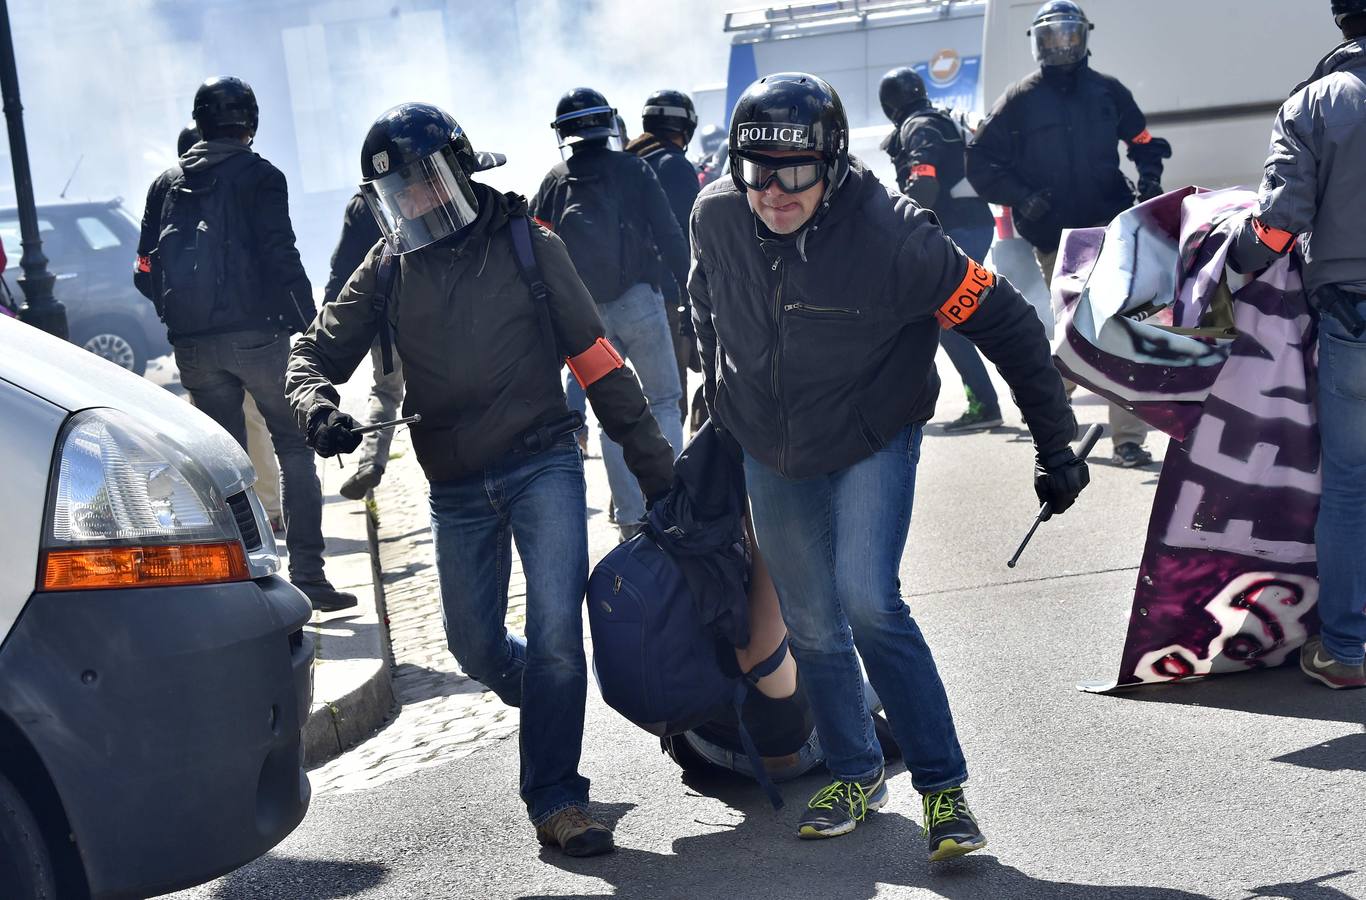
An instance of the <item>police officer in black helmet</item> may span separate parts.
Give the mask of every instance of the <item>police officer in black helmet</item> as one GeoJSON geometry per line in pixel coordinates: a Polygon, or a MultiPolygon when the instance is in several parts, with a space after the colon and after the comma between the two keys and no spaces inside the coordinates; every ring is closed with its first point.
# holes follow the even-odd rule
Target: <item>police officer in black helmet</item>
{"type": "MultiPolygon", "coordinates": [[[[896,127],[883,143],[895,169],[898,189],[920,205],[935,212],[944,230],[971,259],[983,259],[990,248],[994,230],[994,219],[987,204],[978,197],[965,178],[965,142],[962,131],[949,112],[931,105],[922,77],[910,67],[900,67],[885,73],[878,93],[883,111],[896,127]]],[[[998,396],[981,358],[971,342],[951,329],[940,332],[941,343],[963,381],[969,405],[963,415],[943,427],[947,433],[965,433],[993,428],[1003,424],[998,396]]]]}
{"type": "Polygon", "coordinates": [[[477,152],[452,116],[429,104],[407,103],[386,112],[371,128],[362,151],[363,192],[384,235],[294,348],[288,380],[291,401],[310,442],[323,457],[353,450],[362,442],[352,419],[339,411],[336,386],[349,378],[377,338],[402,357],[407,390],[402,411],[423,416],[411,429],[415,453],[429,481],[433,535],[448,644],[464,671],[521,711],[521,794],[540,841],[575,857],[612,850],[612,833],[587,815],[588,781],[578,773],[587,686],[581,614],[588,573],[583,467],[573,435],[583,418],[567,409],[559,369],[567,363],[608,433],[624,447],[626,460],[647,497],[666,493],[672,477],[672,452],[648,412],[636,380],[605,339],[601,321],[560,240],[530,222],[524,197],[496,192],[473,177],[505,161],[496,154],[477,152]],[[506,629],[507,563],[515,537],[527,579],[526,639],[506,629]]]}
{"type": "Polygon", "coordinates": [[[847,834],[889,799],[872,717],[863,700],[860,655],[923,801],[931,861],[945,859],[986,846],[962,793],[967,770],[944,691],[928,647],[899,593],[898,570],[908,530],[922,427],[932,414],[938,389],[933,363],[940,327],[957,327],[995,363],[1011,386],[1038,449],[1035,491],[1058,512],[1067,509],[1088,481],[1087,469],[1068,444],[1077,429],[1038,317],[1014,288],[964,255],[944,234],[931,213],[885,187],[848,151],[849,128],[841,102],[829,84],[809,74],[788,73],[764,77],[745,90],[734,110],[730,134],[732,176],[703,189],[691,216],[694,263],[689,284],[711,418],[742,447],[753,529],[776,586],[795,657],[809,696],[833,781],[811,799],[799,825],[800,837],[819,838],[847,834]]]}

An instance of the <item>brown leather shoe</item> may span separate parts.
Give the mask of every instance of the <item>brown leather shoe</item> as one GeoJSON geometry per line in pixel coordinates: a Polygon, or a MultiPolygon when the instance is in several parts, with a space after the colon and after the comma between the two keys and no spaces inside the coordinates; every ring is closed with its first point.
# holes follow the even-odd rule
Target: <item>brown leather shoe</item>
{"type": "Polygon", "coordinates": [[[572,857],[587,857],[608,853],[615,849],[613,836],[610,830],[587,815],[583,808],[569,807],[554,814],[536,828],[538,841],[544,846],[558,846],[563,853],[572,857]]]}

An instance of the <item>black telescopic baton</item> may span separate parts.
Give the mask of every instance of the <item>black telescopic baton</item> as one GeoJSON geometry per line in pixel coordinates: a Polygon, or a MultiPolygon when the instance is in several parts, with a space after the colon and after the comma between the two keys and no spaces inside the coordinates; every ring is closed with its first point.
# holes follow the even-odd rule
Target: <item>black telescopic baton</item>
{"type": "Polygon", "coordinates": [[[377,431],[409,424],[416,424],[421,422],[422,417],[419,413],[413,415],[389,421],[371,424],[351,429],[353,434],[361,435],[377,431]]]}
{"type": "MultiPolygon", "coordinates": [[[[1046,502],[1041,505],[1039,512],[1025,537],[1012,557],[1007,564],[1009,568],[1014,568],[1039,526],[1051,514],[1051,503],[1046,502]]],[[[1073,451],[1079,459],[1085,460],[1098,441],[1103,431],[1102,426],[1098,424],[1093,424],[1087,428],[1079,442],[1073,445],[1073,451]]]]}

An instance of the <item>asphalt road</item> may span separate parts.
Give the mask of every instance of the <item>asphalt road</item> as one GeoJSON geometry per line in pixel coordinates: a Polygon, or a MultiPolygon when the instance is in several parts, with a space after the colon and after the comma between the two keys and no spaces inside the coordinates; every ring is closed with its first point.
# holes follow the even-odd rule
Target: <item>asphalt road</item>
{"type": "MultiPolygon", "coordinates": [[[[910,543],[902,568],[903,590],[937,657],[972,773],[968,795],[991,842],[987,850],[931,869],[918,828],[919,802],[903,769],[893,769],[891,804],[852,835],[827,842],[799,842],[794,835],[799,810],[822,780],[814,776],[785,786],[788,807],[775,814],[754,786],[725,779],[688,782],[650,737],[607,710],[591,687],[583,769],[593,782],[594,812],[617,828],[618,853],[577,862],[538,847],[518,798],[516,748],[512,740],[368,791],[319,795],[303,825],[270,855],[216,882],[176,896],[188,898],[679,898],[950,898],[1058,898],[1062,900],[1160,900],[1269,897],[1307,900],[1366,897],[1366,692],[1337,694],[1313,685],[1293,668],[1104,696],[1080,693],[1078,681],[1115,675],[1156,472],[1093,466],[1093,485],[1075,510],[1043,526],[1017,570],[1004,565],[1035,512],[1027,437],[1011,429],[969,437],[944,437],[932,429],[925,443],[910,543]]],[[[1079,398],[1082,419],[1102,421],[1105,409],[1093,398],[1079,398]]],[[[604,503],[599,463],[589,500],[604,503]]],[[[940,420],[957,414],[950,400],[941,406],[940,420]]]]}

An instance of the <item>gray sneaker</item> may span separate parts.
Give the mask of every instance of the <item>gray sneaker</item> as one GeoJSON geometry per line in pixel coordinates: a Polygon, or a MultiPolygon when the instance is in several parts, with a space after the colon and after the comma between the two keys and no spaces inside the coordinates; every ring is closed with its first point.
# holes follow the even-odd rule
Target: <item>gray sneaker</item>
{"type": "Polygon", "coordinates": [[[1361,664],[1350,666],[1339,662],[1324,650],[1321,637],[1316,635],[1310,638],[1302,647],[1300,657],[1300,667],[1305,674],[1330,688],[1337,689],[1354,689],[1366,687],[1366,667],[1361,664]]]}
{"type": "Polygon", "coordinates": [[[852,832],[868,813],[882,808],[888,801],[888,792],[885,781],[885,773],[881,770],[874,779],[863,782],[849,782],[836,780],[821,790],[808,802],[808,806],[799,823],[799,837],[806,839],[817,839],[835,837],[852,832]]]}
{"type": "Polygon", "coordinates": [[[365,494],[380,483],[384,473],[383,469],[373,465],[366,465],[361,467],[340,486],[339,493],[345,498],[351,500],[360,500],[364,498],[365,494]]]}

